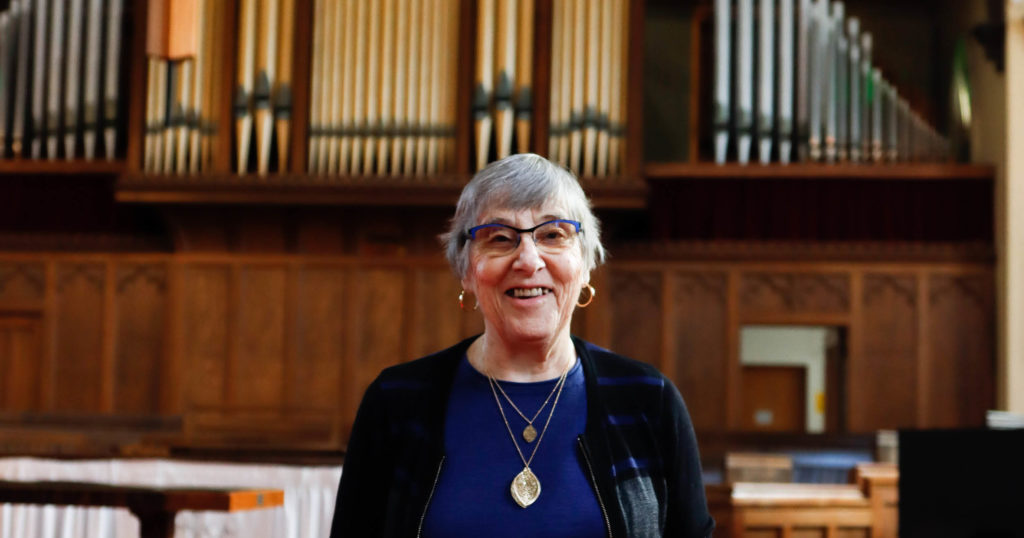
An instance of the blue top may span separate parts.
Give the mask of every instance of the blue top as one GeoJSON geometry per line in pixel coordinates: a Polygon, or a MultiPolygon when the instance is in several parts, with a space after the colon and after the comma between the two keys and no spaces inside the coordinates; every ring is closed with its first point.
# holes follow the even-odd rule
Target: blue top
{"type": "MultiPolygon", "coordinates": [[[[530,467],[541,483],[541,492],[536,502],[524,509],[515,502],[510,493],[511,481],[524,468],[498,408],[486,377],[474,369],[464,356],[457,369],[448,405],[445,426],[445,461],[423,525],[423,537],[566,537],[606,537],[607,531],[602,513],[579,451],[577,438],[585,429],[587,412],[586,389],[582,367],[578,360],[569,373],[550,424],[542,440],[529,443],[523,441],[522,432],[527,424],[498,392],[499,399],[525,458],[529,459],[535,443],[542,441],[530,467]]],[[[556,380],[530,383],[501,382],[501,386],[520,410],[529,417],[536,413],[556,384],[556,380]]],[[[534,422],[539,437],[553,402],[554,396],[534,422]]]]}

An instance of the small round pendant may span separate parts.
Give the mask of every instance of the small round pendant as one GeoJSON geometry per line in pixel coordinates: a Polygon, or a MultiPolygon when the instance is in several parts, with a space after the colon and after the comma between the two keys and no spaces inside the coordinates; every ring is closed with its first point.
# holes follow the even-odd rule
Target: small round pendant
{"type": "Polygon", "coordinates": [[[524,440],[528,443],[532,443],[537,437],[537,432],[535,428],[530,424],[525,427],[522,433],[524,440]]]}
{"type": "Polygon", "coordinates": [[[526,508],[535,502],[539,496],[541,491],[541,486],[537,478],[528,467],[526,467],[513,479],[510,489],[512,497],[520,507],[526,508]]]}

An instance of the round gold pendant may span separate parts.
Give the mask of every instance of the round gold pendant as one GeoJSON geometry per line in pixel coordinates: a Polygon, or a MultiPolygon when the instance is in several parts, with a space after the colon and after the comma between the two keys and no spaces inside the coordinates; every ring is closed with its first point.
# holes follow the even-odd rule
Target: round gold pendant
{"type": "Polygon", "coordinates": [[[537,432],[535,428],[530,424],[525,427],[522,433],[524,440],[528,443],[532,443],[537,437],[537,432]]]}
{"type": "Polygon", "coordinates": [[[538,479],[527,466],[513,480],[510,488],[512,497],[520,507],[525,508],[534,503],[540,495],[541,487],[538,479]]]}

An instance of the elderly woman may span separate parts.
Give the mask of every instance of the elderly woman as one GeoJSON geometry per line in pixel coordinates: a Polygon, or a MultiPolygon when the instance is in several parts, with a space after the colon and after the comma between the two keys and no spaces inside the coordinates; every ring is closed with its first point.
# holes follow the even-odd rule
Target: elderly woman
{"type": "Polygon", "coordinates": [[[336,503],[331,537],[419,536],[430,537],[708,537],[714,525],[707,511],[694,432],[682,398],[672,383],[651,366],[617,355],[569,335],[573,310],[587,306],[596,294],[589,282],[592,270],[605,259],[598,223],[578,182],[570,172],[534,154],[521,154],[495,162],[477,174],[463,190],[449,232],[442,236],[450,265],[463,284],[458,304],[465,310],[479,309],[484,319],[485,332],[432,355],[384,370],[366,391],[354,425],[336,503]]]}

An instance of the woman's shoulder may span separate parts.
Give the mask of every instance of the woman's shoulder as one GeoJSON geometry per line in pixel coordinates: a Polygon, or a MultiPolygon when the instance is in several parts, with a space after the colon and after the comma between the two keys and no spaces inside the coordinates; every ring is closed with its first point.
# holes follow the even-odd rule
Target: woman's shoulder
{"type": "Polygon", "coordinates": [[[450,380],[459,361],[465,354],[468,347],[477,336],[474,336],[447,348],[419,358],[388,367],[381,371],[376,382],[385,386],[394,385],[426,385],[438,381],[450,380]]]}

